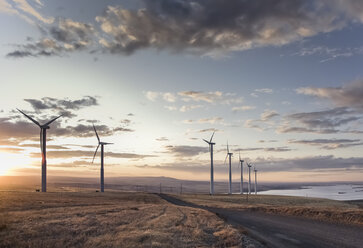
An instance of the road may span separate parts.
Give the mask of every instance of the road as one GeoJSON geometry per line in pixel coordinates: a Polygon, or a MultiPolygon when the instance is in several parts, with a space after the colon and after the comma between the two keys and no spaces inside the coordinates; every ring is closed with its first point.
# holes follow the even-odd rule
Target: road
{"type": "Polygon", "coordinates": [[[241,226],[246,230],[251,237],[256,239],[268,247],[277,247],[281,248],[286,247],[290,248],[297,247],[319,248],[332,247],[336,247],[363,248],[363,227],[328,223],[299,217],[287,216],[244,210],[234,210],[215,208],[209,208],[186,202],[169,195],[160,194],[160,197],[169,202],[176,205],[205,209],[216,214],[232,225],[241,226]]]}

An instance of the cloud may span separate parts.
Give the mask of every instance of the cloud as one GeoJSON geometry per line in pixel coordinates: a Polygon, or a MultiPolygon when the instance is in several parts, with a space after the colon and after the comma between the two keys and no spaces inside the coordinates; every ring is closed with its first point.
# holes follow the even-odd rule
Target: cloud
{"type": "Polygon", "coordinates": [[[176,102],[177,98],[177,97],[174,93],[168,92],[163,93],[163,92],[148,91],[144,93],[147,99],[151,101],[155,101],[160,98],[167,102],[171,103],[176,102]]]}
{"type": "Polygon", "coordinates": [[[183,123],[190,124],[196,123],[200,124],[204,124],[208,123],[209,124],[217,124],[223,122],[224,119],[221,117],[214,117],[212,118],[203,118],[196,120],[184,120],[183,123]]]}
{"type": "MultiPolygon", "coordinates": [[[[241,103],[244,99],[242,97],[238,97],[233,93],[226,93],[219,91],[212,92],[192,91],[184,91],[175,93],[169,92],[163,92],[147,91],[143,93],[147,99],[154,102],[155,101],[161,99],[167,102],[172,103],[176,102],[176,101],[180,100],[184,102],[202,102],[211,104],[215,104],[219,103],[228,105],[241,103]]],[[[180,110],[181,112],[185,112],[193,109],[202,107],[204,106],[199,104],[197,105],[188,105],[190,106],[184,105],[179,108],[175,106],[164,106],[169,110],[180,110]]]]}
{"type": "Polygon", "coordinates": [[[340,107],[355,108],[363,111],[363,101],[362,103],[363,95],[363,80],[359,80],[357,81],[341,86],[343,87],[338,87],[316,88],[312,87],[298,88],[296,93],[313,96],[324,99],[328,99],[337,106],[340,107]]]}
{"type": "MultiPolygon", "coordinates": [[[[44,97],[40,100],[36,99],[24,99],[24,101],[28,102],[32,107],[37,114],[45,110],[57,111],[57,115],[62,115],[63,118],[72,118],[76,117],[75,111],[88,107],[95,106],[99,105],[97,98],[90,96],[86,96],[82,98],[75,100],[69,100],[68,98],[62,99],[53,98],[49,97],[44,97]]],[[[88,119],[87,122],[91,122],[88,119]]]]}
{"type": "Polygon", "coordinates": [[[313,55],[321,57],[320,63],[331,61],[338,58],[345,57],[350,57],[355,55],[362,54],[362,47],[358,47],[350,48],[352,47],[336,48],[331,48],[324,46],[317,46],[313,47],[304,47],[302,48],[297,52],[292,55],[301,56],[311,56],[313,55]]]}
{"type": "Polygon", "coordinates": [[[157,138],[156,141],[165,142],[165,141],[169,141],[170,140],[166,137],[159,137],[161,138],[157,138]]]}
{"type": "Polygon", "coordinates": [[[144,93],[146,94],[145,95],[147,99],[151,101],[154,101],[159,97],[160,93],[158,92],[148,91],[144,93]]]}
{"type": "Polygon", "coordinates": [[[70,19],[66,19],[58,18],[56,25],[44,28],[44,33],[43,37],[39,40],[34,42],[32,41],[25,44],[19,45],[15,45],[18,49],[7,54],[7,57],[19,58],[22,57],[30,57],[53,56],[62,56],[66,52],[71,52],[76,51],[83,50],[91,46],[95,32],[94,27],[90,24],[78,22],[74,21],[70,19]]]}
{"type": "Polygon", "coordinates": [[[5,147],[0,147],[0,152],[7,153],[13,153],[17,154],[23,151],[23,149],[21,148],[5,147]]]}
{"type": "Polygon", "coordinates": [[[200,105],[184,105],[180,107],[179,110],[181,112],[187,112],[198,108],[202,108],[204,106],[200,105]]]}
{"type": "Polygon", "coordinates": [[[249,128],[255,129],[259,131],[263,131],[268,129],[272,127],[274,124],[274,123],[271,119],[280,115],[274,110],[266,110],[260,115],[260,119],[249,119],[245,121],[244,126],[244,127],[249,128]]]}
{"type": "MultiPolygon", "coordinates": [[[[309,157],[299,157],[288,159],[275,158],[271,157],[267,158],[259,158],[251,162],[257,169],[263,173],[268,172],[316,172],[320,171],[331,172],[338,171],[342,172],[357,171],[363,172],[363,157],[359,157],[343,158],[331,156],[313,156],[309,157]]],[[[208,173],[209,165],[209,161],[190,161],[186,162],[182,161],[183,162],[166,163],[154,166],[146,166],[151,169],[161,169],[175,171],[179,171],[197,173],[208,173]]],[[[215,162],[215,171],[218,173],[226,173],[225,165],[215,162]]],[[[248,161],[252,161],[249,158],[248,161]]]]}
{"type": "Polygon", "coordinates": [[[273,118],[274,117],[279,116],[279,115],[276,111],[272,110],[265,110],[261,115],[261,121],[267,121],[273,118]]]}
{"type": "MultiPolygon", "coordinates": [[[[305,129],[314,132],[314,131],[322,133],[333,133],[337,131],[336,129],[349,123],[360,119],[362,117],[356,116],[356,113],[346,108],[342,107],[343,108],[336,108],[323,111],[309,112],[297,113],[289,115],[286,118],[297,123],[302,124],[301,130],[305,129]]],[[[286,124],[281,127],[280,132],[285,132],[293,127],[291,124],[286,124]]]]}
{"type": "Polygon", "coordinates": [[[180,92],[177,94],[183,97],[184,97],[184,101],[188,101],[192,100],[198,102],[203,101],[209,103],[214,103],[222,99],[223,97],[223,92],[218,91],[214,92],[207,92],[189,91],[183,91],[185,92],[180,92]]]}
{"type": "MultiPolygon", "coordinates": [[[[322,32],[329,32],[345,25],[346,21],[341,13],[341,9],[335,8],[337,4],[331,4],[325,0],[313,1],[302,1],[276,0],[268,2],[261,0],[250,1],[236,0],[231,0],[227,2],[220,0],[199,0],[195,1],[181,0],[157,0],[151,1],[145,0],[143,8],[136,10],[123,9],[119,6],[109,6],[103,15],[95,17],[106,37],[100,40],[100,44],[111,53],[129,55],[138,50],[147,48],[166,49],[176,52],[184,51],[194,53],[215,56],[222,52],[247,50],[256,47],[271,46],[280,46],[303,38],[312,36],[322,32]]],[[[350,11],[355,17],[358,13],[350,11]]]]}
{"type": "Polygon", "coordinates": [[[126,9],[119,5],[107,6],[103,13],[93,18],[97,22],[93,25],[72,20],[45,16],[37,10],[47,8],[38,0],[0,0],[0,11],[7,14],[16,15],[35,25],[39,26],[44,32],[42,39],[37,42],[22,46],[16,51],[8,53],[8,57],[53,56],[88,48],[92,52],[101,50],[113,54],[130,55],[142,49],[150,49],[164,50],[216,57],[224,56],[228,52],[242,51],[259,47],[274,46],[280,46],[322,33],[328,33],[342,28],[354,22],[363,22],[362,3],[358,0],[274,0],[270,1],[258,0],[251,1],[239,0],[229,0],[227,4],[224,0],[142,0],[139,9],[126,9]],[[44,45],[40,44],[46,41],[52,41],[55,45],[51,48],[44,49],[44,45]]]}
{"type": "Polygon", "coordinates": [[[288,141],[289,143],[315,146],[321,147],[319,148],[324,149],[331,150],[341,148],[347,148],[355,146],[359,146],[363,145],[363,141],[361,143],[359,139],[314,139],[312,140],[290,140],[288,141]]]}
{"type": "Polygon", "coordinates": [[[283,159],[273,158],[263,159],[261,158],[256,160],[254,164],[261,170],[266,172],[273,171],[302,171],[327,170],[341,169],[345,170],[349,170],[356,169],[363,170],[363,158],[361,157],[341,158],[330,155],[328,156],[320,156],[304,157],[288,159],[283,159]]]}
{"type": "Polygon", "coordinates": [[[267,88],[263,88],[259,89],[255,89],[255,91],[259,93],[272,94],[274,92],[273,89],[267,88]]]}
{"type": "MultiPolygon", "coordinates": [[[[0,118],[0,139],[1,143],[6,144],[9,142],[13,143],[17,145],[22,142],[31,140],[32,141],[39,141],[39,128],[31,122],[24,118],[17,121],[13,121],[9,118],[0,118]]],[[[93,137],[94,133],[93,126],[89,125],[79,124],[75,126],[70,126],[62,127],[58,122],[54,122],[51,127],[48,131],[49,137],[73,137],[77,138],[82,137],[93,137]]],[[[109,136],[113,135],[117,133],[129,132],[133,132],[134,130],[128,128],[118,127],[111,128],[105,125],[95,125],[96,129],[100,136],[109,136]]]]}
{"type": "Polygon", "coordinates": [[[252,106],[244,105],[245,106],[233,107],[232,110],[233,112],[244,111],[246,111],[256,109],[256,106],[252,106]]]}
{"type": "Polygon", "coordinates": [[[198,155],[202,153],[206,153],[208,152],[208,148],[207,147],[193,146],[173,146],[169,145],[171,146],[165,146],[167,153],[171,153],[173,155],[177,157],[192,157],[198,155]]]}
{"type": "MultiPolygon", "coordinates": [[[[61,151],[63,150],[60,150],[56,151],[47,151],[47,155],[49,158],[56,159],[65,158],[63,159],[70,158],[87,157],[92,158],[94,155],[94,151],[73,150],[69,150],[61,151]]],[[[128,153],[123,153],[105,152],[105,156],[108,157],[116,158],[135,159],[142,159],[150,157],[157,157],[153,155],[147,155],[128,153]]],[[[39,153],[31,153],[31,157],[39,157],[39,153]]],[[[95,148],[96,150],[96,145],[95,148]]]]}
{"type": "Polygon", "coordinates": [[[260,147],[253,147],[251,148],[239,148],[234,150],[237,152],[245,152],[256,151],[273,152],[286,152],[291,151],[293,150],[287,147],[264,147],[266,148],[260,147]]]}
{"type": "Polygon", "coordinates": [[[24,13],[36,18],[38,20],[44,23],[50,24],[53,23],[54,19],[53,17],[45,17],[43,16],[30,5],[27,0],[14,0],[11,2],[15,3],[15,7],[19,10],[23,11],[24,13]]]}
{"type": "Polygon", "coordinates": [[[212,132],[219,132],[220,130],[219,129],[211,128],[206,128],[208,129],[204,129],[198,130],[199,133],[212,132]]]}
{"type": "Polygon", "coordinates": [[[30,103],[34,110],[38,111],[39,110],[53,109],[72,110],[78,110],[85,107],[95,106],[99,105],[98,101],[96,97],[88,96],[83,97],[83,98],[75,100],[70,100],[66,98],[64,99],[60,99],[48,97],[44,97],[40,100],[36,99],[25,99],[23,100],[29,103],[30,103]]]}

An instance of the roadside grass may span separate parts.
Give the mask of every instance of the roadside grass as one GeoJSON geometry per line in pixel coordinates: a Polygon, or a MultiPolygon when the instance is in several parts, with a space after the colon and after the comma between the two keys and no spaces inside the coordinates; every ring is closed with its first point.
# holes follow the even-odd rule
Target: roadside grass
{"type": "Polygon", "coordinates": [[[186,207],[174,206],[161,199],[157,195],[142,193],[130,193],[108,192],[103,194],[99,193],[47,193],[25,192],[0,192],[0,247],[50,247],[54,248],[63,247],[178,247],[240,247],[243,235],[240,231],[227,224],[215,215],[207,211],[186,207]]]}
{"type": "Polygon", "coordinates": [[[360,205],[353,202],[346,202],[317,198],[299,197],[283,196],[261,195],[249,195],[247,200],[247,194],[243,195],[216,195],[212,196],[208,195],[179,195],[178,198],[185,201],[204,206],[219,208],[238,209],[242,209],[252,211],[260,211],[268,213],[288,215],[304,217],[325,221],[337,223],[352,224],[363,225],[363,210],[360,205]]]}

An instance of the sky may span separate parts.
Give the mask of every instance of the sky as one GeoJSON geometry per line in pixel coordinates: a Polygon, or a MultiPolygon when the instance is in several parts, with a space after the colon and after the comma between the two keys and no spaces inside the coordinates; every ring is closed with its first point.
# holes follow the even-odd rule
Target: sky
{"type": "Polygon", "coordinates": [[[214,149],[215,179],[222,182],[228,180],[228,167],[225,161],[227,142],[232,153],[233,180],[239,179],[239,158],[251,163],[259,172],[259,180],[274,182],[305,182],[362,181],[363,175],[363,69],[363,2],[359,0],[253,0],[122,0],[118,1],[80,0],[65,1],[23,0],[0,0],[0,83],[0,175],[40,175],[41,159],[39,143],[39,129],[15,109],[20,109],[42,123],[61,114],[62,116],[49,127],[47,148],[48,176],[98,177],[100,153],[92,160],[97,143],[92,124],[97,128],[102,141],[115,143],[105,147],[105,177],[134,176],[163,176],[193,180],[209,180],[210,160],[208,145],[201,139],[209,139],[214,131],[214,149]]]}

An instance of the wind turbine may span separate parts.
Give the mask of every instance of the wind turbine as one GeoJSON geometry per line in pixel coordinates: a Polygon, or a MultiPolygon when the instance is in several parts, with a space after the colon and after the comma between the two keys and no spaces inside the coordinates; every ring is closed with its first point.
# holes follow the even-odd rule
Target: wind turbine
{"type": "Polygon", "coordinates": [[[50,128],[49,125],[56,120],[62,116],[62,115],[59,116],[53,119],[42,125],[37,121],[32,118],[20,110],[18,108],[17,110],[34,123],[39,127],[40,127],[40,145],[42,156],[42,192],[46,192],[46,168],[47,164],[46,159],[46,130],[50,128]]]}
{"type": "Polygon", "coordinates": [[[233,154],[234,153],[230,153],[228,144],[228,140],[227,143],[227,153],[224,164],[226,161],[227,157],[229,157],[229,192],[227,193],[232,194],[232,178],[231,163],[231,157],[233,154]]]}
{"type": "Polygon", "coordinates": [[[255,177],[255,194],[257,194],[257,171],[256,167],[254,167],[255,177]]]}
{"type": "Polygon", "coordinates": [[[214,177],[213,160],[213,145],[215,145],[216,144],[212,142],[213,137],[215,132],[214,131],[209,141],[203,139],[205,142],[209,144],[209,148],[211,160],[210,177],[210,194],[213,195],[214,193],[214,177]]]}
{"type": "Polygon", "coordinates": [[[251,194],[251,169],[250,171],[252,164],[251,163],[247,163],[249,176],[248,189],[248,194],[251,194]]]}
{"type": "Polygon", "coordinates": [[[104,192],[104,145],[114,144],[112,143],[101,142],[97,132],[95,126],[93,125],[94,130],[98,141],[98,145],[94,154],[92,162],[93,163],[98,150],[99,146],[101,146],[101,161],[100,178],[100,188],[101,192],[104,192]]]}
{"type": "Polygon", "coordinates": [[[243,164],[244,160],[241,160],[240,153],[239,153],[240,169],[241,177],[240,190],[240,194],[243,194],[243,164]]]}

